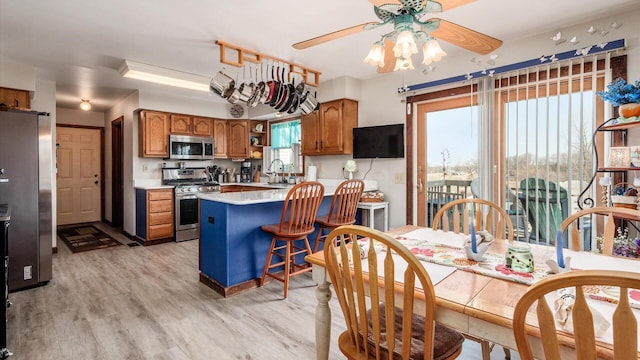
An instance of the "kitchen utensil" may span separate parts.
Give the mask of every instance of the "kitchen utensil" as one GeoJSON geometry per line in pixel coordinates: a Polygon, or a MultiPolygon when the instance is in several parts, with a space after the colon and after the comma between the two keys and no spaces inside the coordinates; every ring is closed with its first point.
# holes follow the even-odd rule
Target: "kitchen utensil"
{"type": "Polygon", "coordinates": [[[210,89],[215,93],[224,98],[229,97],[235,86],[235,81],[230,77],[223,72],[224,68],[217,72],[212,79],[210,83],[210,89]]]}
{"type": "Polygon", "coordinates": [[[319,103],[316,99],[317,92],[315,92],[313,96],[308,92],[307,92],[304,99],[301,104],[300,107],[301,112],[306,115],[317,109],[319,107],[319,103]]]}

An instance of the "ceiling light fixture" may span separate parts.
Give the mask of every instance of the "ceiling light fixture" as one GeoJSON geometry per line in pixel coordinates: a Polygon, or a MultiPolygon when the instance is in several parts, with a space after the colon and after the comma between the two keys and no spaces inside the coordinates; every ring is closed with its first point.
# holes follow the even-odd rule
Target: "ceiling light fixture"
{"type": "Polygon", "coordinates": [[[384,67],[384,59],[385,49],[384,45],[386,38],[396,43],[392,49],[396,62],[393,71],[414,69],[411,55],[418,53],[418,49],[417,40],[424,42],[422,49],[423,55],[422,64],[427,65],[442,59],[446,54],[441,48],[436,39],[431,36],[421,28],[418,30],[414,30],[414,22],[421,23],[414,20],[410,14],[399,14],[395,20],[394,31],[382,36],[380,40],[374,43],[364,61],[379,67],[384,67]]]}
{"type": "Polygon", "coordinates": [[[128,60],[125,60],[119,70],[120,74],[124,77],[178,87],[206,92],[210,92],[210,78],[203,76],[179,71],[147,64],[140,63],[128,60]]]}
{"type": "Polygon", "coordinates": [[[87,99],[81,99],[81,102],[79,106],[81,110],[87,111],[91,110],[92,106],[90,103],[91,102],[87,99]]]}

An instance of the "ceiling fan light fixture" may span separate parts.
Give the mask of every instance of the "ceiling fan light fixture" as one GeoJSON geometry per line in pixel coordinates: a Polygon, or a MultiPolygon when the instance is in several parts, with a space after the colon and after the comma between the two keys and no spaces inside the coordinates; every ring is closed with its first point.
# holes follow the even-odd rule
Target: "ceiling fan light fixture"
{"type": "Polygon", "coordinates": [[[385,50],[383,45],[379,43],[374,43],[371,48],[368,54],[363,61],[372,65],[376,65],[379,67],[384,67],[384,54],[385,50]]]}
{"type": "Polygon", "coordinates": [[[403,70],[401,71],[408,70],[413,70],[414,68],[411,57],[403,58],[405,57],[397,57],[395,66],[393,70],[394,71],[403,70]]]}
{"type": "Polygon", "coordinates": [[[424,56],[423,64],[428,65],[434,62],[441,61],[442,57],[448,55],[441,48],[438,42],[434,39],[430,39],[424,43],[423,48],[423,58],[424,56]]]}
{"type": "Polygon", "coordinates": [[[81,99],[81,102],[79,106],[81,110],[87,111],[91,110],[92,106],[90,103],[91,102],[87,99],[81,99]]]}
{"type": "Polygon", "coordinates": [[[412,54],[416,54],[418,51],[413,31],[409,30],[404,30],[399,33],[397,37],[395,45],[393,49],[395,58],[401,57],[406,58],[410,58],[412,54]]]}

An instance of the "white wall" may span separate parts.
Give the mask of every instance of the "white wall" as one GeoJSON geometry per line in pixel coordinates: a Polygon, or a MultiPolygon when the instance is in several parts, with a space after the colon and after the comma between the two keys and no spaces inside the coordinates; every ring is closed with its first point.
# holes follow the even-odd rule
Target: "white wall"
{"type": "Polygon", "coordinates": [[[36,89],[36,70],[34,67],[23,64],[0,62],[0,87],[24,90],[29,90],[33,97],[33,93],[36,89]]]}
{"type": "Polygon", "coordinates": [[[74,125],[84,126],[99,127],[105,127],[105,115],[103,112],[93,111],[86,111],[78,109],[57,108],[57,124],[74,125]]]}
{"type": "Polygon", "coordinates": [[[112,219],[111,186],[112,180],[111,163],[111,129],[110,122],[122,116],[123,118],[123,124],[122,128],[123,134],[123,205],[124,209],[123,220],[123,230],[130,235],[135,235],[135,193],[133,187],[134,180],[133,171],[133,162],[138,159],[137,138],[138,119],[133,112],[138,108],[139,96],[138,92],[135,92],[110,109],[105,114],[105,216],[108,220],[112,219]]]}

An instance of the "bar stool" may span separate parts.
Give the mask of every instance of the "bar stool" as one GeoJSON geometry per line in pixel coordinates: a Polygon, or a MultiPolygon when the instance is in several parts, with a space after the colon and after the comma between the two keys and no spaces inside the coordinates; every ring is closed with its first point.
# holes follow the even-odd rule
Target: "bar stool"
{"type": "Polygon", "coordinates": [[[318,216],[315,223],[318,224],[318,229],[314,248],[314,252],[318,252],[319,243],[324,241],[327,235],[323,235],[323,230],[327,229],[328,232],[340,226],[355,224],[355,217],[359,201],[362,195],[364,188],[364,182],[361,180],[345,180],[337,188],[333,196],[329,212],[327,215],[318,216]]]}
{"type": "Polygon", "coordinates": [[[276,224],[262,225],[261,230],[272,234],[272,239],[260,282],[260,286],[264,286],[266,275],[284,283],[284,299],[288,296],[289,277],[313,270],[308,263],[300,264],[296,263],[295,255],[302,254],[308,255],[312,254],[307,235],[313,232],[317,211],[324,195],[324,186],[317,182],[303,182],[291,188],[285,197],[280,222],[276,224]],[[271,269],[284,267],[284,273],[282,277],[269,271],[271,269]],[[274,255],[282,259],[282,261],[271,263],[274,255]],[[303,247],[295,246],[295,241],[303,241],[303,247]],[[284,244],[278,244],[278,241],[284,241],[284,244]]]}

